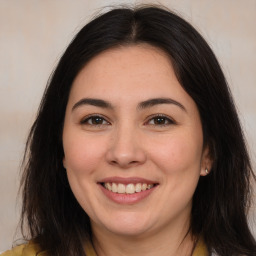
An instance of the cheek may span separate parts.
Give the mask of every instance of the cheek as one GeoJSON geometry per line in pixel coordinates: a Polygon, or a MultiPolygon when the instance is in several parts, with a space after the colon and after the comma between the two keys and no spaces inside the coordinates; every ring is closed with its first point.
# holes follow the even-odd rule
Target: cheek
{"type": "Polygon", "coordinates": [[[103,139],[97,139],[97,137],[91,135],[85,136],[83,132],[75,131],[77,132],[71,133],[71,132],[64,134],[63,139],[63,144],[65,156],[65,162],[69,184],[74,195],[77,200],[86,213],[90,216],[93,216],[92,204],[93,206],[95,202],[91,201],[96,197],[93,193],[95,185],[95,170],[99,169],[100,160],[104,154],[104,148],[102,143],[105,143],[103,139]]]}
{"type": "Polygon", "coordinates": [[[75,174],[80,175],[86,174],[87,175],[95,169],[100,160],[104,154],[104,139],[98,139],[92,136],[78,136],[76,133],[76,136],[69,136],[66,140],[64,136],[63,142],[65,158],[65,164],[66,168],[72,170],[75,174]]]}
{"type": "Polygon", "coordinates": [[[167,173],[174,173],[178,172],[179,174],[183,174],[187,172],[187,171],[196,170],[199,174],[200,170],[200,166],[202,150],[202,140],[200,136],[191,136],[184,134],[177,134],[166,138],[162,140],[158,141],[157,147],[153,147],[151,151],[152,158],[154,159],[156,164],[164,171],[167,173]]]}

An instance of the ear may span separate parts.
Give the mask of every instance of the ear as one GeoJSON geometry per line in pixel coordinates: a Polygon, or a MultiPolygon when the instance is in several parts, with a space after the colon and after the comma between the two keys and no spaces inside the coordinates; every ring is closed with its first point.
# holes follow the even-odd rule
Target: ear
{"type": "Polygon", "coordinates": [[[201,169],[200,174],[201,176],[205,176],[209,174],[211,170],[213,162],[213,161],[209,148],[208,144],[207,146],[204,147],[202,155],[201,164],[201,169]]]}

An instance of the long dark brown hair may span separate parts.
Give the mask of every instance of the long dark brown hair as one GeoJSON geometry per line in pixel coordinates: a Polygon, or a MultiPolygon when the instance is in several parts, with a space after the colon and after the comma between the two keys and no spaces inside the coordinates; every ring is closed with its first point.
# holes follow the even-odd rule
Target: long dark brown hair
{"type": "Polygon", "coordinates": [[[150,44],[163,50],[171,60],[178,80],[187,93],[193,98],[199,110],[203,128],[204,143],[209,146],[213,164],[210,174],[205,177],[201,177],[193,198],[193,203],[191,217],[191,234],[195,237],[202,236],[210,252],[214,252],[221,256],[256,256],[256,243],[249,229],[246,214],[250,205],[251,191],[250,181],[255,180],[246,148],[243,134],[227,83],[219,64],[211,49],[202,37],[191,25],[175,14],[163,8],[150,7],[125,8],[121,7],[110,11],[97,17],[81,29],[65,51],[49,81],[39,108],[38,114],[29,134],[24,160],[24,171],[22,179],[23,202],[21,223],[24,231],[28,227],[29,232],[23,236],[38,243],[42,250],[47,250],[49,255],[81,256],[85,255],[82,245],[83,240],[91,238],[91,233],[89,217],[80,206],[71,191],[62,162],[63,157],[62,134],[64,116],[71,86],[75,78],[87,62],[101,52],[114,47],[144,43],[150,44]]]}

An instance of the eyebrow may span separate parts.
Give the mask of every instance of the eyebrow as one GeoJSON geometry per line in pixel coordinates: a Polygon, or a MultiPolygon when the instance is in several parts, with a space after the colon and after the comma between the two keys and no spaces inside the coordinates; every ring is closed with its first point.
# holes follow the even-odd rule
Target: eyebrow
{"type": "Polygon", "coordinates": [[[104,100],[98,99],[88,98],[84,98],[80,100],[76,103],[75,104],[72,108],[72,111],[80,106],[85,105],[90,105],[103,108],[113,109],[113,106],[108,102],[104,100]]]}
{"type": "Polygon", "coordinates": [[[182,104],[175,100],[170,98],[152,98],[154,99],[150,99],[142,102],[140,103],[139,103],[138,107],[139,109],[143,109],[155,106],[155,105],[164,104],[173,104],[179,107],[186,112],[186,109],[182,104]]]}
{"type": "MultiPolygon", "coordinates": [[[[137,109],[141,110],[144,109],[152,107],[157,105],[164,104],[173,104],[179,107],[186,112],[186,109],[182,104],[175,100],[170,98],[153,98],[139,103],[137,109]]],[[[72,106],[72,111],[77,108],[83,105],[90,105],[102,108],[109,109],[114,109],[114,108],[110,102],[101,99],[89,98],[84,98],[75,103],[73,107],[72,106]]]]}

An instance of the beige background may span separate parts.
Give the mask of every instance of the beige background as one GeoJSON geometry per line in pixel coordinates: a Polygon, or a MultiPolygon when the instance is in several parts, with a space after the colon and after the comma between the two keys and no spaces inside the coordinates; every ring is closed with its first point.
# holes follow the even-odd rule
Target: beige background
{"type": "MultiPolygon", "coordinates": [[[[121,3],[161,3],[176,11],[193,24],[205,37],[215,52],[223,68],[229,82],[239,110],[255,168],[256,150],[256,137],[255,133],[256,121],[256,0],[189,0],[143,1],[71,0],[0,0],[0,139],[0,252],[10,247],[14,238],[15,230],[17,226],[20,207],[19,201],[16,196],[19,182],[19,168],[25,141],[29,129],[34,119],[37,108],[49,75],[66,46],[75,34],[101,7],[121,3]]],[[[255,233],[256,225],[252,224],[255,233]]]]}

